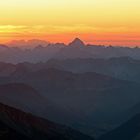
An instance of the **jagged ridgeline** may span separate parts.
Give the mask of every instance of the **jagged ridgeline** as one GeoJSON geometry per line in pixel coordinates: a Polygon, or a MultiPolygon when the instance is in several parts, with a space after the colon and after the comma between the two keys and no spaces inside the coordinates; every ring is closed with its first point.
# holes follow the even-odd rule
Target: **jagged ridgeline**
{"type": "Polygon", "coordinates": [[[131,57],[135,59],[140,59],[140,49],[137,47],[133,48],[116,46],[110,46],[98,45],[86,44],[81,40],[79,38],[75,38],[72,42],[67,45],[63,43],[51,43],[41,40],[30,40],[26,42],[25,41],[21,41],[13,42],[9,44],[5,45],[0,45],[0,61],[7,62],[15,63],[26,62],[45,62],[50,59],[65,59],[84,58],[102,58],[106,59],[114,57],[125,57],[123,56],[131,57]]]}

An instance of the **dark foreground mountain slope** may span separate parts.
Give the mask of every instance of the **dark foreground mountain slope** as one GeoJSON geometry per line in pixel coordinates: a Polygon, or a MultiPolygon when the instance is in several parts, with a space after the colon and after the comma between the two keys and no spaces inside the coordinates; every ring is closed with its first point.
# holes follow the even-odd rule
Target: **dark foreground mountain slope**
{"type": "Polygon", "coordinates": [[[99,140],[139,140],[140,138],[140,114],[137,115],[125,123],[121,125],[121,126],[106,134],[100,137],[99,140]]]}
{"type": "Polygon", "coordinates": [[[31,139],[22,134],[18,133],[18,132],[11,128],[7,125],[1,121],[0,122],[0,139],[3,140],[12,140],[10,139],[17,140],[31,140],[31,139]]]}
{"type": "Polygon", "coordinates": [[[10,134],[10,139],[12,138],[17,139],[18,137],[23,139],[23,138],[31,140],[73,140],[92,140],[94,139],[77,131],[72,129],[65,126],[60,125],[38,117],[36,117],[30,114],[8,106],[0,103],[0,127],[1,133],[0,138],[4,137],[5,134],[5,137],[9,137],[10,134]]]}

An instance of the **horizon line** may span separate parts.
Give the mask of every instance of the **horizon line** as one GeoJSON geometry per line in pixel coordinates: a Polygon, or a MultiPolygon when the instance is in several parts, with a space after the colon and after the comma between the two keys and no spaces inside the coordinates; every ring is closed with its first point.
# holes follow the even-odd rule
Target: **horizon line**
{"type": "MultiPolygon", "coordinates": [[[[110,47],[108,46],[117,47],[136,48],[136,47],[140,48],[140,45],[125,45],[121,44],[123,45],[119,44],[120,45],[111,44],[111,42],[119,42],[117,43],[124,42],[132,42],[130,43],[135,42],[140,42],[140,40],[101,40],[85,41],[83,40],[78,37],[73,38],[71,41],[70,41],[66,43],[62,41],[57,41],[51,42],[46,39],[35,38],[27,39],[22,38],[24,39],[16,39],[10,40],[6,42],[1,42],[0,40],[0,44],[2,45],[6,45],[10,47],[11,47],[12,43],[16,43],[15,44],[17,43],[17,45],[27,45],[26,43],[29,43],[29,41],[42,41],[43,43],[43,40],[45,44],[45,41],[47,45],[46,46],[49,44],[55,44],[59,43],[62,44],[60,43],[67,45],[68,45],[72,42],[77,38],[83,42],[86,46],[89,45],[97,46],[101,46],[110,47]],[[98,42],[102,42],[103,43],[97,44],[95,44],[98,42]],[[105,43],[105,45],[103,42],[108,42],[108,44],[105,43]],[[26,44],[21,44],[24,43],[26,44]]],[[[37,44],[40,45],[42,44],[37,44]]],[[[17,47],[19,46],[15,46],[17,47]]],[[[20,49],[20,46],[19,47],[20,49]]]]}
{"type": "Polygon", "coordinates": [[[91,45],[104,46],[108,46],[123,47],[140,47],[140,40],[132,40],[134,39],[129,40],[125,39],[126,40],[121,40],[117,39],[116,41],[116,39],[112,40],[99,39],[93,40],[86,40],[82,39],[79,37],[72,37],[74,38],[70,40],[65,42],[66,41],[50,41],[47,39],[38,38],[34,37],[36,38],[31,38],[27,39],[23,38],[24,39],[12,39],[8,41],[4,42],[1,42],[0,40],[1,43],[0,44],[3,44],[8,45],[14,42],[14,41],[20,43],[20,41],[23,41],[24,43],[28,43],[28,41],[43,41],[49,44],[63,43],[63,44],[67,45],[73,41],[77,38],[79,39],[87,45],[91,45]],[[137,44],[133,44],[134,42],[137,43],[139,43],[139,45],[137,44]],[[123,44],[122,42],[126,43],[127,44],[123,44]],[[99,43],[97,45],[97,42],[101,42],[99,43]],[[131,44],[128,43],[133,43],[131,44]],[[115,43],[117,44],[114,44],[115,43]]]}

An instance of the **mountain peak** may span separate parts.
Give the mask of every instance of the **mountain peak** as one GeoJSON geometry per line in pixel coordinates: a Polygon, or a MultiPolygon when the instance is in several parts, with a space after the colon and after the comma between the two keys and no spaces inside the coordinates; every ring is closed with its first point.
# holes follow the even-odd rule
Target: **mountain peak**
{"type": "Polygon", "coordinates": [[[69,46],[74,47],[85,47],[85,45],[83,41],[78,38],[75,38],[70,44],[69,42],[69,46]]]}

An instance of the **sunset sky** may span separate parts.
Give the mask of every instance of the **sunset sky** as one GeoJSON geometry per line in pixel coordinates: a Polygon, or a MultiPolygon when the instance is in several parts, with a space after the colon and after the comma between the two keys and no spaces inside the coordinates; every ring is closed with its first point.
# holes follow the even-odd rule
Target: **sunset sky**
{"type": "Polygon", "coordinates": [[[66,43],[76,37],[80,37],[82,39],[87,43],[99,44],[126,45],[133,46],[140,45],[140,0],[0,0],[0,42],[6,42],[10,40],[33,39],[33,38],[44,39],[53,42],[64,42],[66,43]]]}

